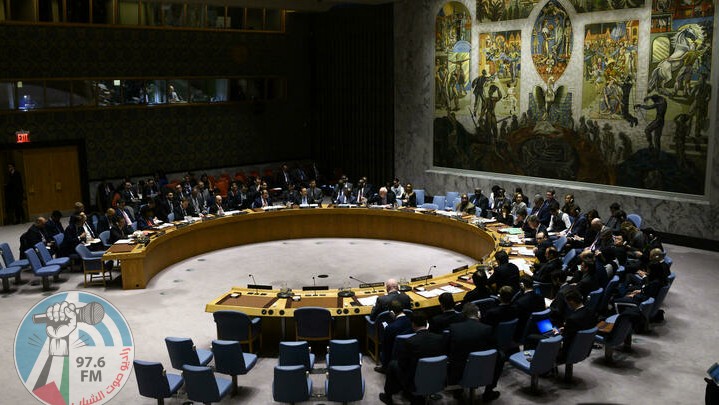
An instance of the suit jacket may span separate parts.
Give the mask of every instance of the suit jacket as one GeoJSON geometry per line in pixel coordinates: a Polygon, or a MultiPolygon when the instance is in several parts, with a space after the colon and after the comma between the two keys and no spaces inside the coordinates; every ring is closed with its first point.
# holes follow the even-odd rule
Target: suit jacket
{"type": "Polygon", "coordinates": [[[71,254],[75,254],[75,246],[82,242],[79,237],[84,231],[82,227],[78,227],[73,225],[69,225],[71,226],[66,227],[64,234],[64,238],[62,243],[58,250],[58,256],[63,257],[67,257],[71,254]]]}
{"type": "Polygon", "coordinates": [[[420,358],[437,356],[445,354],[446,349],[444,339],[442,335],[431,332],[425,329],[417,331],[415,335],[407,339],[403,349],[398,355],[398,361],[402,374],[403,386],[410,390],[414,390],[414,377],[418,361],[420,358]]]}
{"type": "Polygon", "coordinates": [[[386,367],[391,360],[396,336],[404,334],[412,333],[412,327],[410,318],[404,315],[397,318],[386,326],[383,332],[382,353],[381,358],[382,365],[386,367]]]}
{"type": "Polygon", "coordinates": [[[109,230],[110,232],[109,243],[112,244],[116,242],[117,240],[124,239],[128,237],[128,234],[126,229],[121,229],[114,225],[112,225],[109,230]]]}
{"type": "MultiPolygon", "coordinates": [[[[261,196],[258,196],[254,201],[252,205],[252,208],[261,208],[263,207],[263,203],[262,198],[261,196]]],[[[271,198],[268,198],[266,202],[267,206],[271,206],[273,202],[271,198]]]]}
{"type": "Polygon", "coordinates": [[[412,193],[408,195],[407,195],[406,199],[407,201],[406,206],[411,207],[417,207],[417,199],[416,195],[414,191],[412,191],[412,193]]]}
{"type": "Polygon", "coordinates": [[[61,222],[56,222],[51,219],[47,221],[45,228],[46,234],[51,237],[57,234],[62,233],[64,232],[64,228],[61,222]]]}
{"type": "Polygon", "coordinates": [[[216,215],[220,214],[219,213],[219,212],[223,212],[223,214],[225,209],[223,206],[224,204],[219,205],[219,206],[215,203],[213,203],[209,208],[209,214],[216,215]]]}
{"type": "Polygon", "coordinates": [[[476,194],[469,196],[469,201],[475,205],[476,209],[480,209],[481,211],[480,216],[488,216],[489,203],[489,199],[483,194],[480,193],[478,197],[476,194]]]}
{"type": "Polygon", "coordinates": [[[469,353],[476,351],[482,351],[496,348],[496,343],[492,327],[477,320],[473,319],[467,319],[463,321],[455,323],[449,326],[449,342],[448,355],[449,359],[448,376],[448,385],[457,384],[461,378],[464,370],[469,353]]]}
{"type": "Polygon", "coordinates": [[[164,222],[168,222],[168,215],[173,212],[175,207],[178,203],[173,200],[171,204],[166,198],[156,198],[156,204],[155,213],[158,218],[164,222]]]}
{"type": "Polygon", "coordinates": [[[110,229],[111,222],[107,215],[103,215],[99,217],[96,232],[97,230],[97,234],[99,237],[99,234],[110,229]]]}
{"type": "Polygon", "coordinates": [[[519,268],[514,264],[509,262],[500,265],[488,279],[488,285],[496,284],[497,291],[503,286],[511,286],[515,292],[519,290],[519,268]]]}
{"type": "Polygon", "coordinates": [[[184,220],[185,216],[196,216],[195,213],[191,211],[191,205],[188,204],[188,208],[187,209],[183,209],[181,204],[174,204],[173,208],[174,208],[173,212],[175,221],[179,221],[184,220]]]}
{"type": "Polygon", "coordinates": [[[379,296],[372,311],[370,315],[370,319],[374,321],[380,313],[389,310],[389,305],[393,300],[397,300],[401,303],[403,308],[407,309],[411,309],[411,300],[409,296],[405,294],[398,291],[395,291],[383,296],[379,296]]]}
{"type": "Polygon", "coordinates": [[[511,321],[509,320],[517,319],[519,314],[515,306],[508,304],[501,304],[498,306],[487,310],[485,314],[483,314],[481,321],[486,324],[495,327],[501,322],[511,321]]]}
{"type": "MultiPolygon", "coordinates": [[[[302,202],[303,198],[300,194],[296,194],[298,195],[295,195],[293,200],[293,204],[298,205],[302,205],[302,202]]],[[[316,202],[311,195],[308,194],[306,197],[306,204],[315,204],[316,202]]]]}
{"type": "Polygon", "coordinates": [[[429,328],[431,332],[438,333],[443,333],[444,330],[449,328],[450,325],[454,323],[463,321],[465,319],[463,315],[459,313],[452,309],[441,313],[432,317],[429,323],[429,328]]]}
{"type": "Polygon", "coordinates": [[[517,330],[515,334],[516,337],[521,337],[528,319],[532,312],[542,311],[546,309],[545,301],[543,297],[533,292],[524,292],[514,300],[513,304],[517,311],[518,317],[517,330]]]}
{"type": "Polygon", "coordinates": [[[392,205],[396,204],[396,198],[394,193],[390,191],[388,191],[384,202],[382,201],[382,197],[377,193],[372,196],[372,197],[368,199],[368,203],[372,205],[392,205]]]}
{"type": "Polygon", "coordinates": [[[467,293],[462,300],[462,304],[485,298],[489,298],[491,294],[489,290],[486,286],[475,286],[475,288],[467,293]]]}
{"type": "Polygon", "coordinates": [[[537,270],[533,274],[533,280],[538,282],[545,283],[551,283],[552,279],[552,276],[554,273],[562,270],[563,263],[560,258],[555,258],[539,265],[537,270]]]}
{"type": "Polygon", "coordinates": [[[551,213],[549,207],[550,203],[549,200],[545,200],[541,207],[538,210],[536,214],[541,224],[548,226],[551,219],[551,213]]]}
{"type": "Polygon", "coordinates": [[[581,237],[585,237],[588,229],[588,222],[586,214],[582,214],[577,218],[576,218],[570,227],[567,233],[567,236],[571,236],[575,235],[581,237]]]}
{"type": "Polygon", "coordinates": [[[337,204],[358,204],[358,200],[354,197],[356,196],[351,196],[347,197],[343,195],[339,195],[335,200],[334,203],[337,204]]]}
{"type": "Polygon", "coordinates": [[[574,339],[579,331],[591,328],[597,325],[598,321],[597,314],[586,306],[583,306],[568,313],[564,326],[563,334],[562,352],[565,353],[569,350],[574,339]]]}
{"type": "Polygon", "coordinates": [[[323,192],[319,187],[315,187],[314,189],[309,188],[307,189],[309,197],[310,196],[316,204],[317,203],[321,202],[323,198],[323,192]]]}

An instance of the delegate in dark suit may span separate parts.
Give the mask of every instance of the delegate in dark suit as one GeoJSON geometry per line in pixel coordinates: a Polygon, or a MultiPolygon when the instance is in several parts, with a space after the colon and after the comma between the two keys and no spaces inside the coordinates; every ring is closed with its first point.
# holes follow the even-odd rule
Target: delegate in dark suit
{"type": "Polygon", "coordinates": [[[453,309],[449,309],[431,318],[430,323],[430,331],[436,333],[442,333],[446,329],[450,328],[450,325],[464,320],[464,316],[453,309]]]}
{"type": "Polygon", "coordinates": [[[497,306],[486,311],[482,316],[481,321],[486,324],[495,327],[501,322],[511,321],[518,318],[518,313],[517,308],[510,304],[504,304],[504,303],[497,306]]]}
{"type": "Polygon", "coordinates": [[[404,314],[399,316],[385,327],[383,334],[381,360],[382,366],[386,369],[389,363],[392,359],[395,338],[399,335],[412,333],[412,328],[410,318],[404,314]]]}
{"type": "Polygon", "coordinates": [[[580,306],[580,307],[570,312],[566,319],[562,333],[563,336],[562,349],[559,356],[560,363],[565,358],[576,336],[579,331],[592,328],[597,325],[598,319],[596,313],[586,306],[580,306]]]}
{"type": "Polygon", "coordinates": [[[508,257],[505,251],[500,251],[495,256],[499,264],[492,275],[488,278],[488,285],[496,284],[496,289],[498,290],[503,286],[511,286],[514,292],[519,291],[519,269],[515,264],[508,262],[508,257]]]}
{"type": "MultiPolygon", "coordinates": [[[[470,318],[461,322],[455,323],[449,326],[449,349],[448,385],[452,385],[457,384],[462,377],[469,353],[476,351],[480,351],[496,349],[496,343],[492,327],[479,321],[477,318],[470,318]]],[[[501,368],[504,361],[498,361],[499,368],[499,372],[495,372],[495,377],[492,384],[486,388],[488,389],[495,387],[498,379],[501,374],[501,368]]]]}
{"type": "Polygon", "coordinates": [[[409,296],[396,290],[387,293],[387,295],[377,297],[377,299],[370,315],[370,319],[374,321],[380,313],[389,310],[390,304],[393,300],[398,300],[404,309],[411,309],[411,300],[409,296]]]}

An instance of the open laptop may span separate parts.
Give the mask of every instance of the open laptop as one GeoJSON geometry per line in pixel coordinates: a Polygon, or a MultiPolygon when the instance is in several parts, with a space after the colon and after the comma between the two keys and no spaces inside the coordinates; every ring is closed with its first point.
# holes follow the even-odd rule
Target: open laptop
{"type": "Polygon", "coordinates": [[[714,382],[714,383],[719,385],[719,363],[714,363],[707,371],[707,372],[714,382]]]}
{"type": "Polygon", "coordinates": [[[536,322],[536,325],[541,335],[542,334],[548,336],[554,335],[554,326],[551,321],[550,319],[543,319],[536,322]]]}

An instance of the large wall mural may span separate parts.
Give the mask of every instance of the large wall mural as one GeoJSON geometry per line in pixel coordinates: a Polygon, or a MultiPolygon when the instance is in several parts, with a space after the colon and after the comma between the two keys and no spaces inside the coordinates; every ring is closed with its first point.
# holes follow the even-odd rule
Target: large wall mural
{"type": "Polygon", "coordinates": [[[478,0],[476,10],[469,11],[461,3],[451,2],[442,7],[436,18],[437,41],[433,162],[435,166],[700,195],[704,194],[709,140],[709,109],[712,95],[711,62],[714,4],[709,0],[616,0],[603,1],[571,0],[566,8],[558,1],[478,0]],[[483,22],[506,21],[514,30],[483,30],[483,22]],[[624,10],[637,17],[624,19],[615,11],[613,19],[597,11],[624,10]],[[469,37],[472,16],[480,22],[476,40],[469,37]],[[646,14],[630,10],[637,8],[652,9],[646,14]],[[471,43],[477,43],[477,52],[471,53],[471,43]],[[521,49],[530,50],[531,55],[522,55],[521,49]],[[640,59],[649,61],[648,65],[638,63],[640,59]],[[582,43],[572,42],[581,37],[582,43]]]}

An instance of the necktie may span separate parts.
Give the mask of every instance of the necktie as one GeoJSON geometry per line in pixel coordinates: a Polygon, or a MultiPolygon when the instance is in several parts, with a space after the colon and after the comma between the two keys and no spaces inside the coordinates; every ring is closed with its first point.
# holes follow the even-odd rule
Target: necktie
{"type": "Polygon", "coordinates": [[[305,197],[303,197],[302,204],[305,205],[307,204],[307,198],[305,197]]]}
{"type": "Polygon", "coordinates": [[[126,223],[126,225],[129,225],[133,222],[131,221],[130,221],[129,217],[124,209],[123,211],[122,209],[122,213],[126,223]]]}

